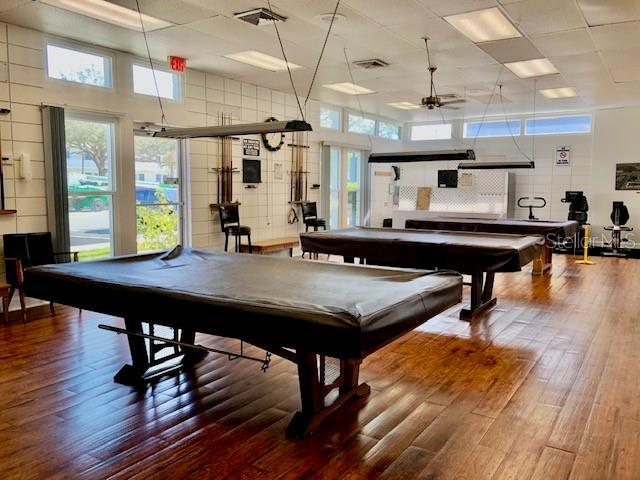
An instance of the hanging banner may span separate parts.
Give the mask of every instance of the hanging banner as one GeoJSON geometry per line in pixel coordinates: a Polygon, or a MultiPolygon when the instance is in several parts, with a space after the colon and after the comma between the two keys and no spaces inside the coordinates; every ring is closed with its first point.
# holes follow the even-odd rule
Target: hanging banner
{"type": "Polygon", "coordinates": [[[571,146],[557,146],[556,149],[556,153],[555,162],[556,166],[570,166],[571,146]]]}

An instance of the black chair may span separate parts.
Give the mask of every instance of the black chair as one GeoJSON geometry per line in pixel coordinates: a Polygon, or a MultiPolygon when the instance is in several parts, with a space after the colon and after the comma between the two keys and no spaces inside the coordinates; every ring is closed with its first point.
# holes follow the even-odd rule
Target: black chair
{"type": "Polygon", "coordinates": [[[302,202],[301,206],[303,218],[303,222],[305,225],[305,231],[308,233],[309,227],[313,227],[314,231],[318,231],[318,228],[321,227],[326,231],[326,222],[323,218],[318,218],[316,202],[302,202]]]}
{"type": "Polygon", "coordinates": [[[233,236],[235,239],[235,253],[240,251],[241,236],[246,236],[248,240],[249,253],[252,253],[251,236],[251,227],[240,225],[239,212],[238,204],[225,204],[223,205],[219,205],[219,214],[221,226],[221,230],[225,233],[225,251],[228,251],[228,244],[229,236],[233,236]]]}
{"type": "Polygon", "coordinates": [[[627,257],[629,253],[628,249],[623,247],[623,243],[629,242],[629,239],[622,238],[622,232],[632,232],[634,228],[625,226],[630,218],[627,206],[622,202],[617,201],[613,203],[613,208],[610,217],[613,225],[604,227],[604,231],[610,231],[612,236],[611,241],[606,244],[610,249],[609,251],[605,251],[603,252],[605,256],[627,257]]]}
{"type": "MultiPolygon", "coordinates": [[[[19,294],[23,321],[26,320],[26,312],[24,288],[24,269],[28,267],[48,264],[61,263],[72,261],[78,261],[78,252],[54,252],[52,239],[50,231],[41,233],[9,234],[3,234],[6,277],[7,283],[11,286],[9,296],[10,301],[16,289],[19,294]]],[[[55,314],[54,303],[50,302],[51,313],[55,314]]]]}

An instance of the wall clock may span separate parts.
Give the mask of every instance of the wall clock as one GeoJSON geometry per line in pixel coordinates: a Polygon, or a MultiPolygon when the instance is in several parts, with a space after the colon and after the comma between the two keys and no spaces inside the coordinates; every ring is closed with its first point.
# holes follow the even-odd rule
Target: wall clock
{"type": "MultiPolygon", "coordinates": [[[[261,134],[262,140],[265,147],[270,151],[274,152],[280,150],[284,144],[285,140],[285,132],[274,132],[276,133],[261,134]]],[[[264,121],[271,122],[278,121],[275,117],[270,117],[264,121]]]]}

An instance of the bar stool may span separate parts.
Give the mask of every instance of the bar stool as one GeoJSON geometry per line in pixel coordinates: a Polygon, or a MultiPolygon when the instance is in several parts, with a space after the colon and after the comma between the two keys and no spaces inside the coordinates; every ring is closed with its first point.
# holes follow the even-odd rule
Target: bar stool
{"type": "Polygon", "coordinates": [[[246,236],[248,240],[249,253],[252,253],[251,236],[251,227],[240,225],[238,204],[224,204],[218,206],[221,225],[221,229],[225,234],[225,251],[228,251],[228,244],[229,236],[233,236],[235,240],[235,253],[240,251],[241,236],[246,236]]]}
{"type": "Polygon", "coordinates": [[[321,227],[326,231],[326,223],[325,219],[319,218],[318,219],[316,202],[302,202],[301,206],[303,218],[303,222],[305,225],[305,231],[308,233],[309,227],[313,227],[314,231],[318,231],[318,228],[321,227]]]}

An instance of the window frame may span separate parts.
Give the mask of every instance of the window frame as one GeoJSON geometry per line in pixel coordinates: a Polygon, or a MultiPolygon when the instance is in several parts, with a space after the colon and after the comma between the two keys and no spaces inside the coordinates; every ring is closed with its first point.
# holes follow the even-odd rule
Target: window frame
{"type": "Polygon", "coordinates": [[[382,119],[378,119],[376,122],[376,132],[375,136],[384,140],[395,141],[402,141],[402,124],[396,123],[390,120],[382,119]],[[387,125],[396,127],[398,135],[397,138],[391,138],[384,136],[380,135],[380,127],[382,123],[387,125]]]}
{"type": "Polygon", "coordinates": [[[343,132],[343,113],[344,113],[343,109],[330,107],[331,106],[321,105],[319,112],[319,122],[320,128],[331,131],[343,132]],[[321,125],[322,114],[322,110],[326,110],[337,113],[339,118],[338,119],[339,124],[337,128],[327,127],[321,125]]]}
{"type": "Polygon", "coordinates": [[[485,138],[500,138],[519,137],[523,135],[523,120],[522,116],[517,118],[509,118],[498,120],[489,120],[483,121],[482,119],[476,120],[466,120],[462,122],[462,139],[472,139],[476,138],[480,139],[485,138]],[[482,123],[483,125],[495,123],[504,123],[508,126],[509,122],[519,122],[519,129],[518,133],[509,131],[508,133],[499,135],[481,135],[467,136],[467,124],[475,124],[482,123]]]}
{"type": "Polygon", "coordinates": [[[373,137],[377,136],[378,122],[377,118],[366,113],[357,112],[348,110],[346,112],[346,122],[344,122],[344,127],[343,131],[344,133],[360,135],[369,136],[373,137]],[[349,130],[349,118],[351,115],[362,118],[366,120],[370,120],[374,122],[373,129],[373,133],[367,133],[357,132],[349,130]]]}
{"type": "MultiPolygon", "coordinates": [[[[156,65],[154,61],[153,66],[153,71],[161,71],[172,75],[178,79],[177,88],[178,88],[179,96],[177,99],[160,96],[163,101],[177,103],[184,103],[185,95],[184,76],[172,70],[156,65]]],[[[130,70],[131,90],[132,95],[143,98],[150,98],[157,99],[157,94],[148,94],[137,92],[135,90],[135,81],[134,70],[135,66],[151,70],[151,67],[143,61],[132,61],[130,70]]]]}
{"type": "Polygon", "coordinates": [[[528,137],[541,136],[566,135],[593,135],[593,115],[589,113],[573,113],[575,114],[552,115],[541,117],[523,117],[524,128],[523,129],[523,135],[528,137]],[[590,127],[588,132],[562,132],[540,133],[527,133],[527,123],[530,121],[535,121],[551,119],[564,118],[570,118],[572,117],[589,117],[590,121],[590,127]]]}
{"type": "Polygon", "coordinates": [[[424,123],[412,124],[408,130],[408,140],[412,142],[422,142],[445,141],[451,141],[454,137],[454,122],[441,122],[439,123],[424,123]],[[413,129],[416,127],[441,126],[442,125],[448,125],[450,128],[449,137],[444,138],[422,139],[413,139],[413,129]]]}
{"type": "Polygon", "coordinates": [[[114,55],[108,51],[97,48],[88,47],[83,44],[67,41],[45,38],[43,44],[44,68],[46,81],[55,84],[65,85],[67,86],[72,85],[76,87],[94,89],[104,92],[112,92],[116,91],[116,81],[117,77],[116,60],[114,55]],[[109,85],[103,86],[69,80],[53,77],[49,75],[49,56],[48,47],[50,46],[101,57],[107,60],[109,85]]]}

